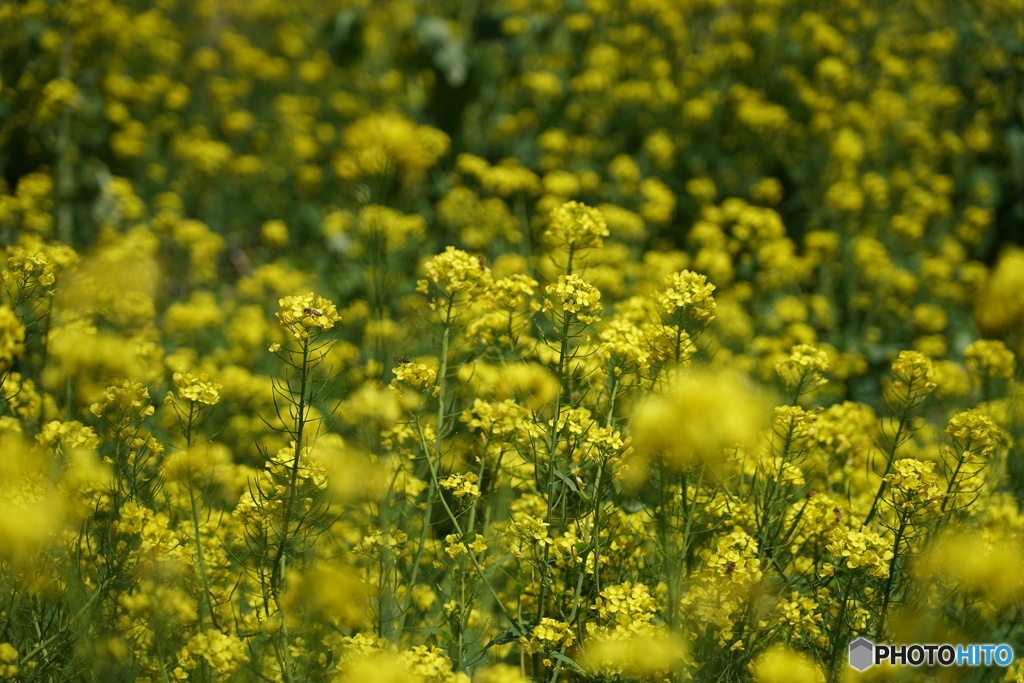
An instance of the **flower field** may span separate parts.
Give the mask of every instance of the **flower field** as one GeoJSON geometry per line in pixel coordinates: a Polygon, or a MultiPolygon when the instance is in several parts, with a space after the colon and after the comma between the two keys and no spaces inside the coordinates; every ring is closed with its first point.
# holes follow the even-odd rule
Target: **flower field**
{"type": "Polygon", "coordinates": [[[1024,681],[1024,548],[1024,215],[1024,0],[682,0],[25,0],[0,3],[0,681],[46,682],[521,683],[659,681],[784,683],[900,681],[1024,681]],[[848,645],[861,636],[876,644],[1008,644],[1015,658],[976,666],[849,665],[848,645]]]}

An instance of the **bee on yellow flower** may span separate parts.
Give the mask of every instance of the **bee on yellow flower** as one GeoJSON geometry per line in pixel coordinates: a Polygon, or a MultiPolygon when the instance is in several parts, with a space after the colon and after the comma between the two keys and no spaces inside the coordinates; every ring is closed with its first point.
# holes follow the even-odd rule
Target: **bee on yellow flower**
{"type": "Polygon", "coordinates": [[[279,300],[280,310],[275,314],[281,326],[294,341],[303,342],[309,338],[310,330],[315,329],[325,331],[333,328],[336,323],[340,322],[340,317],[334,304],[330,301],[311,292],[304,295],[285,297],[279,300]]]}

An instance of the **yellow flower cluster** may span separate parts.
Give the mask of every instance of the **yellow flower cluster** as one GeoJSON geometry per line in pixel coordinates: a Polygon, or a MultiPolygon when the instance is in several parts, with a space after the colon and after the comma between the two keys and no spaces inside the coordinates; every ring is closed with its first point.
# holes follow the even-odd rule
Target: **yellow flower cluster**
{"type": "Polygon", "coordinates": [[[17,287],[19,291],[28,294],[34,293],[35,289],[39,287],[45,288],[50,287],[56,282],[57,269],[46,252],[40,251],[33,252],[23,249],[17,249],[7,260],[7,268],[0,272],[0,283],[17,287]]]}
{"type": "Polygon", "coordinates": [[[693,321],[702,326],[714,319],[714,312],[716,305],[713,295],[716,286],[709,284],[705,275],[685,270],[673,274],[664,281],[664,289],[657,296],[657,300],[664,312],[673,317],[682,317],[693,321]]]}
{"type": "Polygon", "coordinates": [[[551,543],[548,530],[550,524],[528,514],[520,514],[510,521],[506,530],[507,535],[516,541],[516,548],[511,552],[521,558],[524,546],[536,546],[543,547],[551,543]]]}
{"type": "Polygon", "coordinates": [[[786,360],[776,365],[776,371],[782,380],[787,392],[798,396],[806,392],[819,388],[827,382],[823,374],[829,369],[829,363],[827,355],[821,350],[810,344],[802,344],[794,347],[786,360]]]}
{"type": "Polygon", "coordinates": [[[755,683],[825,683],[826,677],[822,672],[807,655],[791,649],[780,643],[772,646],[758,656],[749,666],[755,683]]]}
{"type": "Polygon", "coordinates": [[[100,442],[99,436],[94,429],[76,421],[66,422],[52,421],[43,426],[36,438],[38,442],[52,448],[58,447],[66,451],[76,448],[82,448],[93,450],[99,446],[100,442]]]}
{"type": "Polygon", "coordinates": [[[630,459],[629,477],[642,477],[644,467],[653,460],[662,461],[673,470],[686,471],[705,464],[710,475],[715,476],[723,471],[729,449],[751,443],[768,423],[770,407],[765,396],[749,379],[734,371],[681,372],[662,394],[651,394],[636,406],[631,423],[634,442],[635,456],[630,459]]]}
{"type": "MultiPolygon", "coordinates": [[[[235,673],[239,667],[249,661],[244,642],[237,637],[215,629],[209,629],[193,636],[183,649],[184,656],[180,657],[180,661],[184,664],[194,660],[188,658],[198,655],[220,676],[229,676],[235,673]]],[[[185,668],[194,668],[194,664],[185,668]]]]}
{"type": "Polygon", "coordinates": [[[950,419],[945,432],[957,443],[964,452],[971,452],[985,459],[990,458],[999,444],[1003,441],[1003,434],[992,418],[976,408],[956,414],[950,419]]]}
{"type": "Polygon", "coordinates": [[[0,372],[9,369],[17,358],[21,357],[25,350],[25,328],[9,306],[3,305],[0,309],[0,372]]]}
{"type": "Polygon", "coordinates": [[[575,634],[570,624],[549,618],[543,618],[537,626],[533,629],[531,638],[522,637],[521,641],[524,646],[533,650],[551,650],[571,646],[575,641],[575,634]]]}
{"type": "Polygon", "coordinates": [[[0,678],[8,679],[12,679],[18,674],[19,670],[17,663],[19,660],[19,653],[9,642],[0,643],[0,678]]]}
{"type": "Polygon", "coordinates": [[[928,357],[918,351],[902,351],[892,365],[892,372],[896,379],[892,386],[894,394],[899,405],[910,406],[918,404],[938,386],[932,381],[933,363],[928,357]]]}
{"type": "Polygon", "coordinates": [[[614,367],[615,374],[621,374],[627,370],[646,374],[655,355],[655,350],[651,348],[651,344],[641,328],[629,320],[616,316],[606,323],[600,334],[601,344],[598,349],[598,353],[602,360],[614,367]]]}
{"type": "Polygon", "coordinates": [[[201,403],[207,405],[216,405],[220,400],[220,394],[221,384],[210,381],[207,373],[174,372],[172,380],[177,388],[177,395],[179,399],[191,402],[201,403]]]}
{"type": "Polygon", "coordinates": [[[789,630],[795,640],[808,640],[820,645],[823,641],[823,633],[822,628],[823,618],[819,612],[819,605],[814,599],[794,591],[786,598],[780,598],[777,608],[780,614],[780,620],[789,630]]]}
{"type": "Polygon", "coordinates": [[[964,351],[964,356],[967,367],[981,378],[1002,378],[1007,379],[1013,377],[1017,367],[1014,353],[1000,340],[993,340],[983,339],[972,342],[964,351]]]}
{"type": "Polygon", "coordinates": [[[521,308],[529,302],[532,309],[536,305],[531,299],[538,284],[536,280],[524,274],[517,273],[499,279],[494,282],[491,296],[488,302],[494,309],[501,311],[511,311],[521,308]]]}
{"type": "Polygon", "coordinates": [[[0,2],[0,603],[0,679],[63,681],[87,671],[103,681],[326,680],[342,683],[515,683],[561,680],[826,681],[844,678],[843,648],[861,633],[892,642],[903,631],[998,632],[1019,643],[1023,560],[1024,440],[1020,356],[1024,351],[1024,250],[1002,243],[1020,208],[1020,92],[1024,91],[1020,0],[908,4],[850,0],[824,11],[807,2],[468,2],[454,19],[441,3],[211,0],[0,2]]]}
{"type": "Polygon", "coordinates": [[[1007,537],[1004,533],[987,530],[975,533],[952,528],[941,535],[913,569],[918,579],[943,586],[945,595],[976,596],[997,610],[1004,609],[1018,601],[1024,593],[1024,587],[1004,569],[1024,560],[1024,547],[1019,538],[1007,537]]]}
{"type": "Polygon", "coordinates": [[[305,295],[291,296],[285,297],[279,300],[280,309],[276,314],[279,324],[291,340],[302,343],[309,339],[311,331],[321,332],[331,329],[341,320],[335,305],[331,302],[311,292],[305,295]]]}
{"type": "Polygon", "coordinates": [[[346,128],[343,138],[344,147],[332,159],[332,166],[339,177],[350,180],[365,176],[379,176],[391,173],[396,173],[404,185],[414,185],[420,182],[426,172],[450,149],[450,139],[443,132],[429,126],[419,125],[407,117],[396,112],[381,112],[358,119],[346,128]]]}
{"type": "Polygon", "coordinates": [[[604,621],[625,624],[629,623],[636,619],[648,621],[652,618],[655,611],[656,605],[648,587],[642,584],[627,583],[605,587],[591,608],[597,611],[599,618],[604,621]]]}
{"type": "Polygon", "coordinates": [[[609,236],[609,230],[604,217],[599,210],[576,201],[569,201],[552,210],[547,228],[544,233],[544,239],[548,246],[572,252],[586,248],[600,248],[603,244],[603,238],[609,236]]]}
{"type": "Polygon", "coordinates": [[[1024,323],[1024,249],[1016,248],[1008,248],[1001,255],[978,304],[976,313],[978,325],[983,334],[996,335],[1019,333],[1024,323]]]}
{"type": "Polygon", "coordinates": [[[450,492],[457,499],[465,499],[468,501],[473,501],[480,497],[480,490],[477,484],[478,480],[477,475],[471,472],[463,474],[454,474],[438,482],[440,487],[450,492]]]}
{"type": "Polygon", "coordinates": [[[487,549],[484,537],[476,533],[474,540],[470,543],[460,541],[458,536],[453,533],[445,537],[446,546],[445,551],[448,557],[453,559],[471,551],[474,556],[482,556],[487,549]]]}
{"type": "Polygon", "coordinates": [[[99,399],[89,406],[90,413],[96,417],[107,418],[111,417],[116,421],[124,423],[136,418],[143,418],[154,414],[155,410],[151,404],[148,389],[140,383],[127,380],[123,380],[106,388],[99,399]]]}
{"type": "Polygon", "coordinates": [[[437,377],[438,367],[411,361],[405,359],[395,359],[404,361],[392,369],[394,376],[389,386],[394,389],[399,390],[399,383],[405,384],[419,391],[424,391],[429,388],[436,394],[437,389],[435,383],[437,377]]]}
{"type": "MultiPolygon", "coordinates": [[[[563,314],[572,314],[582,324],[592,324],[599,321],[602,308],[600,303],[601,293],[594,285],[576,275],[560,275],[557,282],[548,285],[545,290],[549,296],[544,305],[544,310],[550,313],[559,311],[563,314]]],[[[570,316],[566,315],[564,319],[569,320],[570,316]]]]}
{"type": "Polygon", "coordinates": [[[893,463],[894,472],[885,476],[885,480],[892,488],[892,503],[898,510],[913,514],[923,512],[929,515],[936,516],[942,512],[940,508],[946,492],[934,470],[936,462],[923,462],[913,459],[902,459],[893,463]]]}
{"type": "Polygon", "coordinates": [[[498,437],[504,437],[515,433],[525,421],[526,414],[522,407],[513,399],[508,399],[498,402],[489,402],[476,398],[471,408],[462,413],[461,421],[467,424],[469,430],[480,430],[489,436],[498,437]]]}
{"type": "MultiPolygon", "coordinates": [[[[836,527],[829,535],[827,550],[837,560],[846,559],[845,569],[853,570],[864,568],[874,578],[887,578],[890,573],[890,562],[894,556],[890,541],[877,533],[869,530],[864,531],[836,527]]],[[[827,563],[822,566],[824,574],[829,575],[836,569],[832,564],[827,563]]]]}
{"type": "Polygon", "coordinates": [[[426,261],[423,266],[423,271],[427,278],[417,282],[417,291],[429,297],[431,308],[456,314],[464,307],[488,291],[493,281],[491,272],[483,260],[450,246],[444,252],[426,261]]]}

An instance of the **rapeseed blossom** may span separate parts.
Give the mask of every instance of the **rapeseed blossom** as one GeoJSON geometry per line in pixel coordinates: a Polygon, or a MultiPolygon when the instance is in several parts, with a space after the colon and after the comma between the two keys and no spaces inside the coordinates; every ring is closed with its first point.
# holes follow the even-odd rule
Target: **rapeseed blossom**
{"type": "Polygon", "coordinates": [[[280,309],[276,314],[279,323],[289,337],[296,342],[304,342],[309,338],[311,330],[325,331],[334,327],[340,320],[337,310],[332,302],[316,295],[316,298],[312,292],[305,295],[285,297],[279,300],[280,309]]]}
{"type": "Polygon", "coordinates": [[[1003,243],[1020,210],[1020,8],[1015,0],[908,7],[857,0],[828,13],[801,2],[713,8],[687,2],[479,3],[453,19],[429,3],[222,2],[93,2],[0,4],[0,500],[0,679],[222,680],[496,683],[604,678],[708,681],[840,680],[850,640],[894,641],[913,628],[933,639],[994,630],[1020,641],[1018,576],[1024,483],[1021,449],[1022,250],[1003,243]]]}
{"type": "Polygon", "coordinates": [[[603,311],[600,302],[601,292],[592,284],[575,275],[561,275],[557,282],[547,286],[545,290],[549,297],[545,303],[544,310],[550,313],[559,312],[564,315],[569,313],[582,324],[592,324],[600,320],[599,314],[603,311]]]}
{"type": "Polygon", "coordinates": [[[603,238],[610,234],[605,220],[600,211],[576,201],[570,201],[552,210],[548,227],[543,234],[547,245],[571,252],[587,248],[600,248],[603,244],[603,238]]]}
{"type": "MultiPolygon", "coordinates": [[[[635,472],[657,460],[675,471],[685,471],[705,465],[711,477],[724,475],[730,450],[751,443],[768,424],[770,406],[766,394],[741,374],[730,370],[681,372],[671,380],[664,391],[647,398],[637,406],[632,421],[635,455],[629,465],[635,472]]],[[[639,476],[631,471],[628,476],[639,476]]]]}
{"type": "Polygon", "coordinates": [[[24,353],[24,344],[25,330],[23,325],[17,318],[12,309],[6,305],[0,307],[0,371],[9,369],[15,360],[24,353]]]}

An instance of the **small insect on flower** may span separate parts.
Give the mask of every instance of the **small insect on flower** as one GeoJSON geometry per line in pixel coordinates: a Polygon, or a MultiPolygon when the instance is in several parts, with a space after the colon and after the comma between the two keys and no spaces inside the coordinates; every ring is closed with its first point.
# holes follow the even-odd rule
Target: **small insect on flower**
{"type": "Polygon", "coordinates": [[[410,358],[403,356],[397,356],[393,358],[393,359],[396,364],[400,365],[404,365],[408,364],[412,362],[410,358]]]}
{"type": "Polygon", "coordinates": [[[307,307],[303,309],[303,313],[308,316],[321,317],[323,313],[315,309],[307,307]]]}
{"type": "Polygon", "coordinates": [[[838,524],[842,522],[843,517],[842,513],[839,508],[833,508],[832,510],[835,519],[835,523],[838,524]]]}
{"type": "Polygon", "coordinates": [[[477,260],[481,271],[486,270],[486,261],[484,257],[480,256],[481,257],[477,257],[477,260]]]}
{"type": "Polygon", "coordinates": [[[732,574],[736,567],[736,562],[731,561],[726,564],[724,571],[724,574],[727,575],[732,574]]]}

